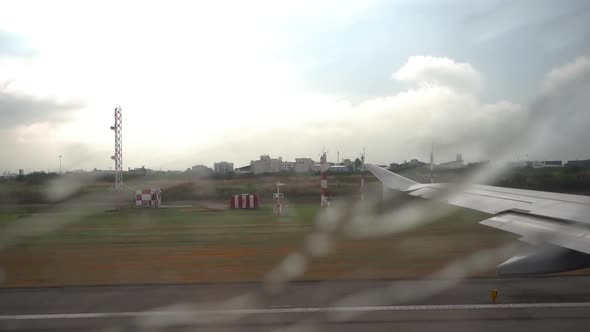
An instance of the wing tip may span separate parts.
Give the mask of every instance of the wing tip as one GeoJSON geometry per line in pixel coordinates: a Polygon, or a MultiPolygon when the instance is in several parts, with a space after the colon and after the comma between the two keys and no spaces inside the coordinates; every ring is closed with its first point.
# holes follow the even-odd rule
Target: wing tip
{"type": "Polygon", "coordinates": [[[374,164],[366,164],[367,169],[383,183],[383,185],[388,187],[388,188],[400,191],[406,191],[415,185],[420,184],[420,183],[412,180],[390,171],[384,168],[374,164]]]}

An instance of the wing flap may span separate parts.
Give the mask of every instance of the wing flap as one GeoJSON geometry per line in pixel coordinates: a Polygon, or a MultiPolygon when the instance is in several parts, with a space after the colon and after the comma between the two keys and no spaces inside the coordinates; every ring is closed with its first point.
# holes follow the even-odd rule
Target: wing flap
{"type": "Polygon", "coordinates": [[[484,225],[517,234],[523,237],[528,243],[548,243],[585,253],[590,254],[590,230],[578,226],[574,224],[550,219],[537,216],[509,212],[498,215],[479,222],[484,225]]]}
{"type": "Polygon", "coordinates": [[[409,194],[413,196],[429,199],[435,199],[456,206],[478,210],[486,213],[495,214],[509,210],[514,209],[530,210],[531,202],[512,197],[504,196],[496,196],[470,188],[469,190],[453,191],[452,187],[450,188],[441,184],[423,184],[414,186],[409,194]]]}

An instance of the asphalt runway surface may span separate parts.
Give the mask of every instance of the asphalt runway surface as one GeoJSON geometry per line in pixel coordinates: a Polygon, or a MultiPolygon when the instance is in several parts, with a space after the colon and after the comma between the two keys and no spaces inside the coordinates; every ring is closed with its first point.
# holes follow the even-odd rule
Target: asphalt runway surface
{"type": "Polygon", "coordinates": [[[255,284],[223,284],[167,285],[0,289],[0,330],[33,331],[331,331],[429,331],[435,329],[441,331],[587,331],[590,325],[590,276],[553,276],[551,277],[471,279],[462,280],[374,281],[295,282],[283,287],[255,284]],[[497,303],[492,303],[490,294],[493,288],[498,290],[497,303]]]}

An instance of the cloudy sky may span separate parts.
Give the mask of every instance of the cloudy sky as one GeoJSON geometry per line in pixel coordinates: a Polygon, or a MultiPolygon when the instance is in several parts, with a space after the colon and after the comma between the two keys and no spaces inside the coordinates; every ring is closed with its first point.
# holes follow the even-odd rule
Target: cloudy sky
{"type": "Polygon", "coordinates": [[[366,146],[369,161],[380,163],[403,161],[412,158],[427,159],[433,141],[438,161],[447,161],[460,151],[468,161],[495,158],[563,159],[590,158],[590,106],[590,4],[586,1],[415,1],[160,1],[0,1],[0,170],[56,170],[62,154],[65,169],[112,168],[113,133],[109,130],[115,105],[123,108],[124,167],[179,169],[226,159],[242,166],[263,153],[290,159],[317,156],[324,146],[334,161],[338,150],[341,157],[355,158],[366,146]]]}

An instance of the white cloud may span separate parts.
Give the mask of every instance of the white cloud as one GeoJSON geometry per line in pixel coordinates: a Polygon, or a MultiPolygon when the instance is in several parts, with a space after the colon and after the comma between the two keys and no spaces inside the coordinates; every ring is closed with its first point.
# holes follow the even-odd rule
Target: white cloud
{"type": "MultiPolygon", "coordinates": [[[[257,81],[240,89],[233,88],[234,82],[228,82],[228,89],[225,93],[207,86],[176,85],[178,98],[168,98],[167,86],[151,86],[144,83],[126,90],[132,97],[124,104],[126,165],[144,165],[148,167],[183,168],[196,163],[210,163],[217,159],[230,159],[238,164],[245,163],[263,153],[269,153],[289,159],[305,156],[318,157],[313,154],[324,146],[333,152],[339,150],[342,156],[352,158],[366,145],[373,161],[383,162],[426,157],[431,141],[435,140],[441,161],[461,151],[470,160],[484,158],[488,152],[487,143],[497,140],[497,132],[515,122],[510,119],[521,107],[507,102],[488,104],[481,103],[471,89],[461,89],[457,82],[479,81],[479,75],[471,65],[457,63],[453,60],[428,57],[412,57],[393,75],[401,79],[423,83],[417,87],[380,98],[369,99],[355,106],[348,101],[329,96],[290,91],[272,86],[272,77],[259,76],[257,81]]],[[[59,138],[55,143],[62,144],[79,142],[100,151],[113,140],[109,131],[111,106],[102,101],[91,105],[81,112],[77,120],[60,126],[58,134],[53,128],[50,135],[59,138]]],[[[29,128],[25,126],[18,131],[22,143],[33,140],[29,128]]],[[[49,128],[32,127],[41,138],[49,128]]],[[[100,167],[108,164],[108,155],[105,155],[104,162],[100,167]]]]}
{"type": "MultiPolygon", "coordinates": [[[[550,93],[542,93],[532,106],[523,106],[504,100],[484,104],[472,90],[462,90],[441,81],[436,84],[427,84],[379,98],[368,99],[355,106],[334,98],[325,97],[321,99],[321,106],[312,99],[305,105],[307,111],[303,117],[292,116],[292,121],[287,125],[279,121],[275,125],[254,130],[237,138],[221,142],[213,149],[203,148],[204,154],[227,159],[227,151],[232,151],[232,157],[239,163],[246,162],[262,153],[268,153],[288,159],[303,156],[317,157],[317,152],[324,146],[330,150],[331,158],[335,158],[335,152],[340,151],[340,157],[354,158],[363,147],[367,147],[370,161],[381,163],[407,160],[411,158],[427,159],[431,141],[435,141],[437,163],[452,159],[455,153],[460,152],[469,160],[530,158],[535,159],[590,157],[590,149],[580,142],[590,141],[587,125],[590,121],[590,114],[587,110],[590,99],[585,93],[590,87],[590,68],[582,74],[577,70],[562,70],[573,65],[568,64],[549,73],[546,80],[551,80],[557,72],[570,72],[570,75],[561,76],[559,87],[550,93]],[[331,109],[328,114],[313,116],[309,115],[324,109],[331,109]],[[577,89],[571,89],[572,82],[576,82],[577,89]]],[[[298,102],[296,98],[281,102],[285,105],[298,102]]]]}
{"type": "MultiPolygon", "coordinates": [[[[42,146],[46,150],[60,151],[66,143],[79,143],[101,150],[112,146],[112,132],[107,129],[111,124],[113,106],[123,106],[126,164],[158,162],[162,156],[194,156],[196,149],[239,138],[246,133],[254,135],[277,126],[297,126],[304,118],[326,118],[351,106],[346,100],[333,102],[331,97],[302,92],[290,86],[291,67],[275,57],[274,49],[279,41],[279,25],[293,14],[334,23],[348,20],[368,5],[360,1],[314,3],[310,1],[277,4],[274,0],[249,3],[226,1],[212,3],[182,2],[167,3],[154,1],[106,2],[81,4],[76,1],[57,1],[50,4],[39,2],[5,3],[0,14],[0,31],[12,32],[24,38],[35,50],[34,56],[0,58],[0,85],[4,92],[37,100],[49,100],[68,105],[80,105],[68,119],[57,117],[59,126],[38,126],[39,121],[49,121],[44,107],[38,107],[26,118],[12,110],[7,110],[8,120],[19,119],[19,127],[0,134],[30,145],[31,151],[42,147],[33,143],[44,137],[56,137],[42,146]]],[[[27,158],[25,153],[15,164],[29,163],[33,167],[42,167],[49,162],[42,158],[27,158]]],[[[99,168],[110,164],[107,154],[99,168]]],[[[11,121],[7,127],[16,125],[11,121]]]]}
{"type": "Polygon", "coordinates": [[[264,152],[288,159],[305,156],[317,158],[317,154],[323,146],[329,149],[331,159],[335,159],[337,150],[342,158],[355,158],[363,147],[367,147],[370,161],[381,163],[408,160],[412,158],[426,159],[433,139],[437,147],[437,161],[442,162],[454,157],[454,153],[461,152],[469,160],[485,159],[510,143],[508,134],[503,140],[502,133],[513,133],[519,128],[524,107],[505,101],[490,104],[482,103],[476,95],[441,85],[425,85],[417,88],[404,91],[380,98],[369,99],[355,106],[334,99],[324,98],[320,107],[311,103],[307,105],[311,111],[331,109],[329,116],[315,116],[295,117],[289,126],[279,122],[271,128],[264,128],[251,135],[244,135],[238,140],[224,142],[213,150],[205,149],[203,154],[221,156],[231,149],[235,160],[242,164],[264,152]]]}
{"type": "MultiPolygon", "coordinates": [[[[436,140],[440,162],[461,151],[468,160],[487,158],[506,146],[521,131],[527,111],[524,107],[505,101],[485,103],[478,98],[484,76],[470,64],[443,57],[413,56],[391,75],[397,81],[411,83],[410,88],[354,104],[345,98],[317,94],[294,87],[292,71],[297,68],[275,56],[275,47],[280,47],[277,23],[290,15],[291,9],[308,18],[324,21],[325,15],[332,15],[332,23],[349,20],[365,7],[354,1],[333,14],[331,7],[340,7],[340,1],[321,5],[310,2],[284,7],[273,2],[241,5],[240,2],[213,4],[182,2],[163,7],[153,2],[90,5],[71,2],[46,4],[40,1],[38,10],[30,11],[31,5],[16,5],[0,12],[0,30],[13,31],[27,37],[37,52],[33,57],[0,59],[0,83],[7,82],[4,92],[60,102],[85,101],[75,114],[56,125],[40,125],[49,118],[20,121],[17,128],[0,134],[18,143],[26,153],[9,156],[13,167],[44,167],[55,164],[55,156],[63,152],[68,144],[79,144],[89,151],[95,151],[96,167],[109,167],[110,163],[112,108],[119,105],[123,106],[125,166],[184,168],[196,163],[210,163],[218,159],[229,159],[241,164],[265,152],[290,158],[315,155],[323,146],[346,157],[354,157],[366,145],[372,161],[385,162],[427,157],[431,140],[436,140]]],[[[584,88],[589,60],[581,57],[574,63],[554,70],[547,76],[545,90],[557,93],[551,99],[546,95],[543,109],[550,113],[549,101],[567,103],[577,99],[562,97],[573,92],[577,82],[584,88]]],[[[582,107],[575,106],[572,119],[580,119],[582,107]]],[[[67,153],[83,156],[79,149],[67,153]]],[[[2,150],[10,152],[7,142],[2,150]]]]}
{"type": "Polygon", "coordinates": [[[393,73],[392,77],[397,80],[414,83],[425,84],[436,84],[453,87],[459,90],[477,91],[481,87],[482,81],[481,74],[477,71],[468,63],[461,63],[445,57],[419,56],[411,56],[408,60],[400,69],[393,73]]]}
{"type": "Polygon", "coordinates": [[[556,68],[550,71],[545,78],[544,83],[544,87],[545,93],[550,93],[557,90],[562,90],[576,87],[570,85],[580,84],[587,79],[590,68],[590,58],[587,56],[582,56],[577,58],[572,62],[556,68]]]}
{"type": "MultiPolygon", "coordinates": [[[[426,84],[378,98],[369,99],[355,105],[346,100],[329,96],[275,89],[268,95],[265,89],[229,90],[225,98],[222,94],[192,99],[187,109],[183,104],[187,99],[172,100],[170,105],[150,95],[146,100],[132,100],[125,106],[125,164],[131,166],[144,165],[148,167],[183,168],[198,163],[210,163],[218,159],[228,159],[242,165],[264,152],[289,159],[305,156],[318,157],[314,154],[324,146],[333,153],[340,151],[342,157],[354,158],[363,147],[367,147],[371,161],[383,163],[417,158],[426,159],[433,139],[437,147],[437,161],[441,162],[452,158],[459,151],[469,160],[486,159],[508,154],[511,159],[511,147],[540,158],[569,157],[580,147],[571,142],[585,138],[585,124],[589,122],[586,110],[587,99],[580,89],[572,90],[572,81],[585,90],[590,79],[590,68],[584,58],[549,72],[545,83],[552,88],[531,109],[506,101],[483,103],[472,89],[461,89],[451,77],[464,77],[463,82],[479,80],[480,74],[469,64],[460,64],[450,59],[435,61],[418,69],[415,59],[436,59],[431,57],[413,57],[393,75],[404,80],[426,84]],[[560,122],[554,106],[561,103],[560,112],[570,112],[569,120],[560,122]],[[166,110],[161,115],[154,117],[149,108],[166,110]],[[432,63],[446,64],[445,70],[438,70],[432,63]],[[239,108],[241,112],[225,113],[233,107],[239,108]],[[570,98],[573,92],[578,98],[570,98]]],[[[102,107],[90,106],[75,121],[55,127],[41,125],[21,126],[12,133],[21,146],[30,143],[51,152],[45,156],[51,160],[61,151],[49,144],[65,145],[80,142],[93,151],[103,151],[111,141],[109,104],[102,107]],[[45,145],[37,143],[46,139],[45,145]]],[[[104,151],[104,164],[98,153],[94,160],[98,167],[109,165],[108,152],[104,151]]],[[[136,90],[157,93],[160,88],[136,90]]]]}

